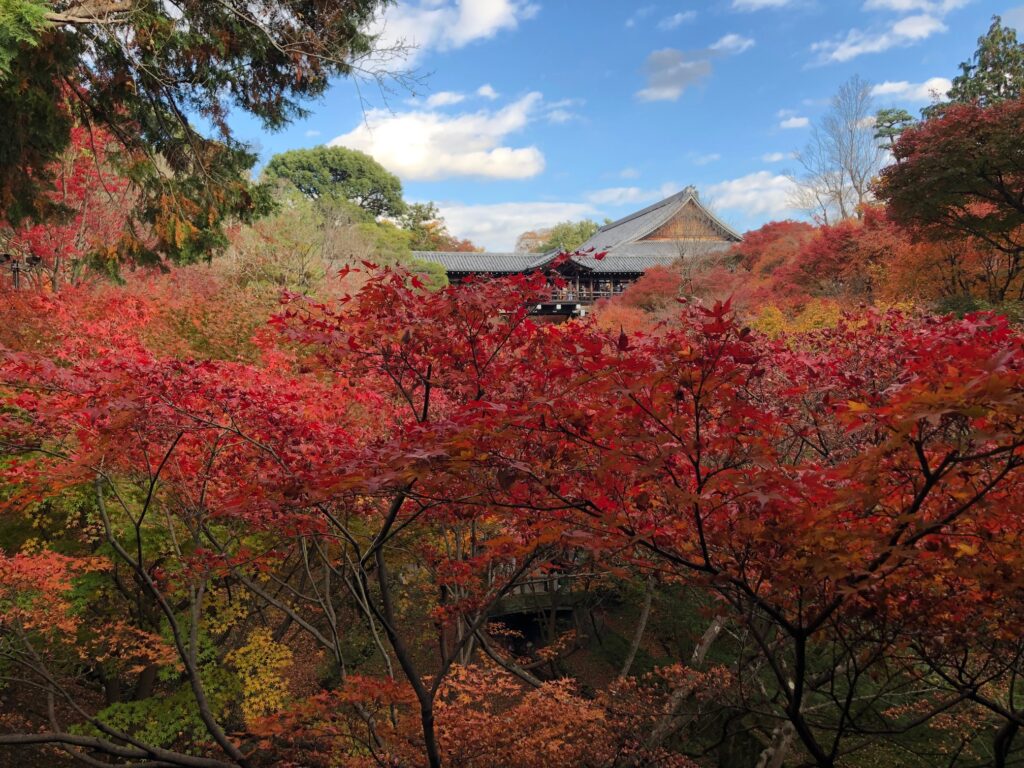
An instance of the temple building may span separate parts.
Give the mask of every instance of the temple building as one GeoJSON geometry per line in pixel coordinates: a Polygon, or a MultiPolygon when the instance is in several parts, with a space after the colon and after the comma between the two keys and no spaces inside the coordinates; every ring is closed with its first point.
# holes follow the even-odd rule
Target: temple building
{"type": "MultiPolygon", "coordinates": [[[[552,267],[563,279],[564,286],[553,291],[550,305],[538,306],[537,311],[544,314],[582,314],[593,301],[620,293],[653,266],[665,266],[727,250],[740,241],[742,236],[721,221],[701,203],[696,189],[692,186],[657,203],[602,227],[570,258],[552,267]]],[[[520,253],[414,252],[416,258],[439,263],[444,267],[451,282],[456,283],[471,275],[498,276],[547,270],[559,253],[520,253]]]]}

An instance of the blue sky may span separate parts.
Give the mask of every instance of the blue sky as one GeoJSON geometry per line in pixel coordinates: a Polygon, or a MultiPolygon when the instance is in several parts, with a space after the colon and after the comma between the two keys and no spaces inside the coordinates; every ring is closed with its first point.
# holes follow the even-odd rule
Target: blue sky
{"type": "Polygon", "coordinates": [[[839,85],[855,74],[876,85],[878,106],[903,106],[916,113],[972,53],[994,14],[1024,30],[1024,6],[1017,0],[489,0],[403,0],[379,22],[383,40],[417,44],[405,61],[390,64],[413,70],[422,81],[414,94],[398,88],[385,96],[373,84],[339,81],[322,101],[312,104],[310,117],[277,134],[264,134],[251,122],[239,120],[239,135],[257,144],[264,160],[278,151],[332,142],[368,151],[402,179],[408,200],[437,201],[453,233],[493,250],[510,249],[519,232],[572,218],[616,218],[693,183],[728,223],[744,231],[772,219],[800,216],[787,207],[791,153],[802,146],[839,85]]]}

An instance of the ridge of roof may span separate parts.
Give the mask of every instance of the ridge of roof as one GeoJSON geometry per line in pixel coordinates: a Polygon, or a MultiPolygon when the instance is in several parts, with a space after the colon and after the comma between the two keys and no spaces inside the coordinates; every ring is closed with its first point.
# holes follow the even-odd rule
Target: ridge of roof
{"type": "Polygon", "coordinates": [[[581,249],[593,248],[597,250],[606,250],[641,240],[656,231],[691,203],[696,207],[697,211],[705,217],[713,228],[721,234],[724,240],[738,242],[742,240],[742,236],[723,222],[701,202],[696,187],[688,186],[681,191],[651,205],[608,224],[602,227],[582,245],[581,249]]]}
{"type": "Polygon", "coordinates": [[[679,202],[685,203],[690,197],[696,198],[695,190],[691,187],[687,188],[664,199],[652,204],[645,208],[630,214],[603,226],[599,229],[595,235],[614,229],[633,220],[644,216],[672,203],[679,202]]]}

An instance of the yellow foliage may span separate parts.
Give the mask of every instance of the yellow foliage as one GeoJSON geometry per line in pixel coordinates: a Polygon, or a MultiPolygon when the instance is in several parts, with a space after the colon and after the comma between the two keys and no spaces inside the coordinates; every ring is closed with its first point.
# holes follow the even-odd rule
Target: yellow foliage
{"type": "Polygon", "coordinates": [[[788,316],[777,306],[770,304],[763,306],[750,323],[754,329],[772,339],[784,334],[798,334],[821,329],[835,327],[841,318],[842,310],[837,302],[826,299],[812,299],[798,312],[793,316],[788,316]]]}
{"type": "Polygon", "coordinates": [[[210,592],[207,602],[208,613],[207,622],[208,631],[212,634],[218,635],[226,632],[233,626],[244,620],[249,615],[249,596],[237,590],[230,592],[226,589],[215,589],[210,592]]]}
{"type": "Polygon", "coordinates": [[[785,316],[781,310],[775,305],[769,304],[762,307],[756,317],[750,322],[753,329],[771,338],[775,338],[782,334],[786,329],[788,324],[785,316]]]}
{"type": "Polygon", "coordinates": [[[826,299],[811,299],[789,325],[788,330],[798,333],[834,327],[838,325],[842,312],[838,302],[826,299]]]}
{"type": "Polygon", "coordinates": [[[247,644],[228,654],[227,661],[236,669],[243,688],[242,712],[246,722],[251,723],[260,718],[279,712],[286,704],[288,693],[287,683],[283,677],[283,672],[293,664],[292,651],[285,645],[274,641],[269,629],[259,627],[250,633],[247,644]]]}
{"type": "Polygon", "coordinates": [[[875,303],[875,307],[881,312],[896,311],[910,316],[914,316],[920,313],[922,309],[916,302],[910,299],[895,301],[880,301],[875,303]]]}

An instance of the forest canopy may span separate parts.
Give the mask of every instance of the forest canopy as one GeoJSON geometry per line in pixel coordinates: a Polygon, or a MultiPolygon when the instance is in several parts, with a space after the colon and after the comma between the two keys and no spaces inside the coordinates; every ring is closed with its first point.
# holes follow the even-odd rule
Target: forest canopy
{"type": "Polygon", "coordinates": [[[820,112],[794,178],[807,218],[773,221],[726,243],[705,227],[657,225],[642,247],[673,254],[584,303],[578,278],[621,268],[608,252],[576,252],[600,227],[589,219],[524,232],[519,246],[552,255],[536,272],[486,277],[429,260],[472,263],[477,246],[449,229],[439,208],[368,155],[338,146],[296,149],[268,158],[259,182],[249,177],[255,155],[231,133],[231,109],[257,116],[269,130],[294,117],[337,76],[355,76],[378,41],[363,30],[384,2],[136,0],[0,1],[0,106],[13,125],[0,142],[0,676],[0,764],[36,768],[690,768],[1011,768],[1024,757],[1024,47],[997,17],[947,94],[916,118],[896,107],[876,113],[870,83],[851,78],[820,112]]]}

